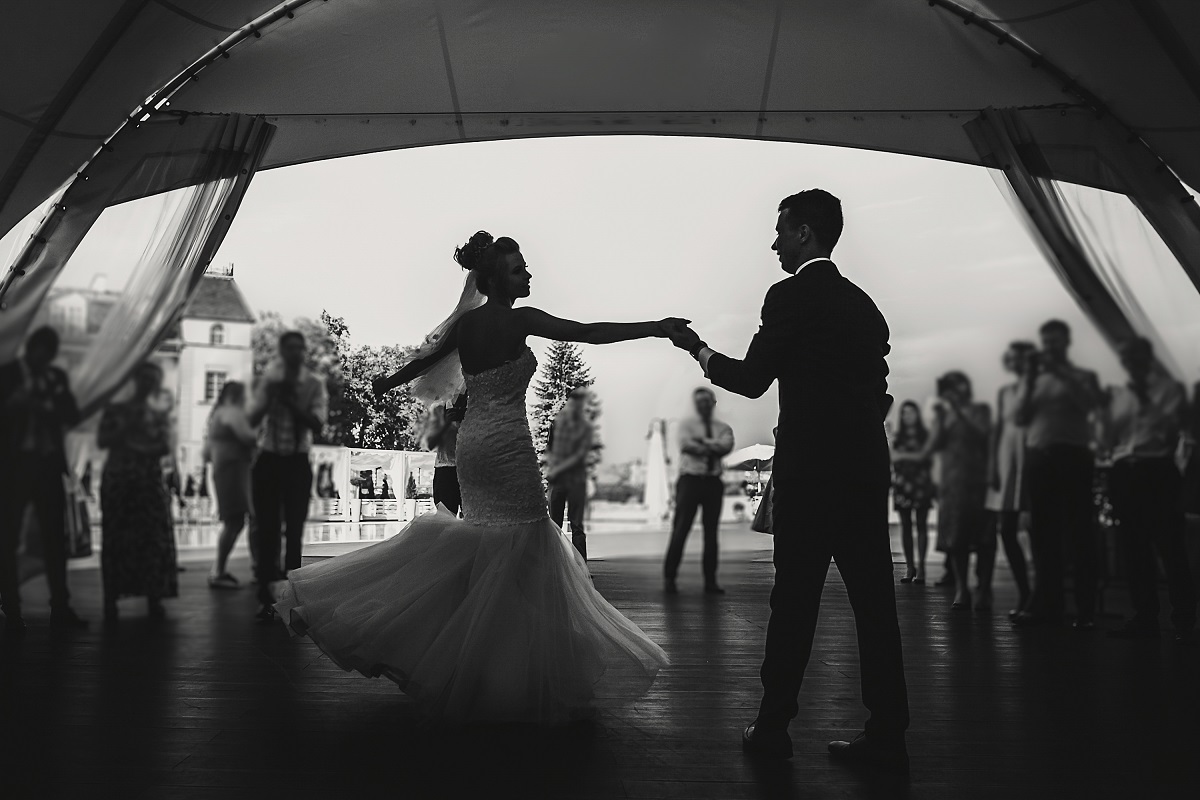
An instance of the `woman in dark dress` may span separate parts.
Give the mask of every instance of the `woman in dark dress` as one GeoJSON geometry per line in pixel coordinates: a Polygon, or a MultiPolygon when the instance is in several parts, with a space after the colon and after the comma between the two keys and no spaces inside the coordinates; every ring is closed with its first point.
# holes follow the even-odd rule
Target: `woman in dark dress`
{"type": "Polygon", "coordinates": [[[147,361],[134,370],[134,398],[105,408],[98,432],[98,445],[109,451],[104,468],[101,487],[102,529],[101,562],[106,620],[113,621],[117,616],[117,600],[124,597],[146,596],[151,618],[164,617],[163,599],[178,595],[177,563],[169,496],[164,481],[162,460],[172,453],[170,404],[161,400],[162,369],[147,361]]]}
{"type": "Polygon", "coordinates": [[[990,612],[992,604],[992,582],[996,543],[985,507],[988,487],[988,468],[991,419],[990,409],[986,404],[974,403],[971,382],[962,372],[950,372],[938,380],[936,413],[928,443],[921,453],[903,456],[910,460],[927,459],[937,452],[941,461],[941,473],[937,496],[938,510],[937,548],[951,557],[956,591],[952,607],[956,610],[970,610],[972,601],[968,586],[970,552],[976,552],[976,572],[978,583],[974,605],[981,612],[990,612]]]}
{"type": "Polygon", "coordinates": [[[892,440],[893,466],[893,506],[899,517],[901,526],[901,542],[907,566],[907,573],[900,583],[924,584],[926,574],[925,567],[928,542],[928,515],[934,499],[935,487],[932,478],[932,463],[930,459],[918,460],[904,459],[903,455],[923,452],[929,440],[929,432],[922,419],[918,405],[912,401],[905,401],[900,408],[898,429],[892,440]],[[914,555],[914,527],[916,534],[916,546],[914,555]]]}

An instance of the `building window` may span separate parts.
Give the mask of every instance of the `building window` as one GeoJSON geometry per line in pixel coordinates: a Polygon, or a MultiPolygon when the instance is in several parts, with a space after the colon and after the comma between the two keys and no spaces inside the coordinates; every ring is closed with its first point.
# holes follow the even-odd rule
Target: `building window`
{"type": "Polygon", "coordinates": [[[213,403],[218,398],[227,380],[227,373],[220,371],[207,371],[205,378],[205,403],[213,403]]]}
{"type": "Polygon", "coordinates": [[[219,324],[213,324],[210,329],[210,345],[225,345],[225,330],[223,325],[219,324]]]}

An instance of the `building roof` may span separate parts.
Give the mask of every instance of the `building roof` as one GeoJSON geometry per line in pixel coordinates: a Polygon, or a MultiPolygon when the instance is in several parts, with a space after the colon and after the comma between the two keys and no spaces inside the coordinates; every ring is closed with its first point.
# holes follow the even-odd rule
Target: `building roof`
{"type": "Polygon", "coordinates": [[[255,318],[246,300],[232,278],[205,274],[183,313],[183,318],[235,322],[253,323],[255,318]]]}

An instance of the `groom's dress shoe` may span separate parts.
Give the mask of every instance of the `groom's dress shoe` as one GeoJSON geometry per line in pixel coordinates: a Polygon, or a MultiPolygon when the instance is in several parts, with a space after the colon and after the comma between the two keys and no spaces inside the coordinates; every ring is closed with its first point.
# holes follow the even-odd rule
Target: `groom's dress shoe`
{"type": "Polygon", "coordinates": [[[742,739],[743,751],[748,755],[756,757],[771,759],[787,759],[793,757],[793,748],[792,741],[786,730],[760,728],[756,722],[747,727],[743,732],[742,739]]]}
{"type": "Polygon", "coordinates": [[[903,743],[882,745],[868,738],[865,734],[861,734],[851,741],[834,741],[829,744],[829,752],[834,759],[853,767],[905,775],[909,774],[909,759],[906,748],[903,743]]]}
{"type": "Polygon", "coordinates": [[[664,593],[670,595],[677,595],[679,592],[675,579],[664,579],[664,593]]]}

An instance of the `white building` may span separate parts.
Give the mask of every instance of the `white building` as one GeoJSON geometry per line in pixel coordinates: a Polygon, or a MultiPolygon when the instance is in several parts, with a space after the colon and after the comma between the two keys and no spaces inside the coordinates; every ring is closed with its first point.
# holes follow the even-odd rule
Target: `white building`
{"type": "MultiPolygon", "coordinates": [[[[233,278],[233,267],[211,267],[186,307],[177,326],[169,332],[151,358],[164,369],[164,386],[175,398],[180,465],[186,475],[200,467],[200,452],[208,416],[224,384],[230,381],[250,382],[253,375],[253,353],[250,339],[255,317],[233,278]]],[[[104,275],[97,275],[88,288],[63,287],[52,290],[35,324],[49,324],[58,330],[62,339],[60,362],[69,371],[82,361],[120,294],[108,291],[104,275]]]]}

